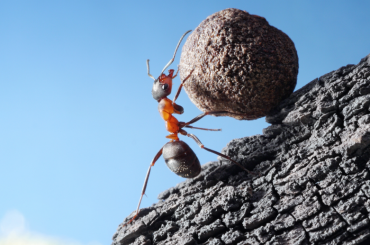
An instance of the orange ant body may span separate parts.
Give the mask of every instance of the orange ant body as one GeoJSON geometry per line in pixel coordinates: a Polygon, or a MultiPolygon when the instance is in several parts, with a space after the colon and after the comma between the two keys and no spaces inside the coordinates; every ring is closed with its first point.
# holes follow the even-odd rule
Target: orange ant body
{"type": "Polygon", "coordinates": [[[180,122],[171,114],[181,114],[185,111],[182,106],[176,104],[175,102],[181,91],[183,85],[192,74],[194,70],[188,75],[180,85],[174,99],[172,101],[166,97],[171,93],[172,87],[172,80],[177,76],[177,72],[174,76],[174,70],[170,68],[168,76],[162,73],[173,63],[178,48],[182,40],[189,31],[187,31],[181,38],[178,43],[172,58],[162,71],[160,76],[156,79],[150,74],[149,64],[149,60],[147,60],[147,64],[148,76],[154,80],[152,91],[153,98],[159,102],[158,109],[161,116],[166,121],[166,128],[171,134],[165,137],[172,140],[164,145],[155,156],[150,165],[146,176],[136,213],[124,226],[132,222],[137,217],[142,199],[146,189],[151,169],[159,158],[162,155],[171,171],[182,177],[189,178],[196,177],[201,171],[201,167],[198,158],[189,146],[178,138],[178,133],[192,138],[201,148],[220,156],[236,164],[241,168],[249,173],[252,173],[242,166],[242,165],[223,154],[205,147],[195,135],[189,134],[181,128],[185,127],[189,128],[213,131],[220,131],[220,129],[207,129],[190,126],[190,124],[194,123],[207,115],[225,114],[225,111],[213,111],[203,113],[186,123],[184,122],[180,122]]]}

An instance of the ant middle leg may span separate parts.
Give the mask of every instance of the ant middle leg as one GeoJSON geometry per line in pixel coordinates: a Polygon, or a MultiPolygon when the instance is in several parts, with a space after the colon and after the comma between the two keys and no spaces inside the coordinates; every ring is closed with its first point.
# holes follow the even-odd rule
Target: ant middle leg
{"type": "Polygon", "coordinates": [[[195,127],[188,125],[187,125],[183,127],[189,128],[202,130],[211,131],[222,131],[222,129],[213,129],[205,128],[195,127]]]}
{"type": "Polygon", "coordinates": [[[181,128],[187,126],[196,122],[203,118],[204,116],[209,115],[221,115],[229,112],[225,111],[211,111],[209,112],[205,112],[197,116],[188,122],[184,123],[186,122],[179,122],[179,127],[181,128]]]}

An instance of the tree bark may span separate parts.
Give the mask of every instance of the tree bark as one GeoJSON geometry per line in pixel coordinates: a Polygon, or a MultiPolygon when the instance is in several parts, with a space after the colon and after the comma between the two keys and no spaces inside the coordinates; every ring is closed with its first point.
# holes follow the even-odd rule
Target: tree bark
{"type": "MultiPolygon", "coordinates": [[[[223,153],[261,175],[255,176],[248,175],[238,167],[222,159],[204,165],[199,176],[185,181],[159,195],[160,202],[148,208],[142,209],[137,219],[131,224],[124,227],[120,225],[113,238],[113,245],[130,244],[239,244],[363,244],[370,239],[370,114],[370,54],[357,65],[348,65],[314,80],[294,93],[285,100],[266,117],[266,121],[272,124],[259,135],[233,140],[223,149],[223,153]]],[[[129,216],[123,223],[128,222],[129,216]]]]}

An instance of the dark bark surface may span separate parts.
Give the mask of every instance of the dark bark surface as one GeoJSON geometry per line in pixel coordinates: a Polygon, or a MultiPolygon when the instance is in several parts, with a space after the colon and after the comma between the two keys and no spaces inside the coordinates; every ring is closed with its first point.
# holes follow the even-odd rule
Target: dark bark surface
{"type": "Polygon", "coordinates": [[[222,159],[203,165],[200,176],[185,181],[159,195],[160,202],[148,208],[142,209],[137,219],[131,224],[125,227],[119,226],[113,238],[113,244],[188,244],[236,244],[241,245],[254,244],[363,244],[370,239],[370,63],[370,54],[357,65],[348,65],[314,80],[282,102],[266,119],[271,125],[260,135],[233,140],[222,151],[254,172],[259,172],[260,176],[248,175],[237,167],[222,159]]]}

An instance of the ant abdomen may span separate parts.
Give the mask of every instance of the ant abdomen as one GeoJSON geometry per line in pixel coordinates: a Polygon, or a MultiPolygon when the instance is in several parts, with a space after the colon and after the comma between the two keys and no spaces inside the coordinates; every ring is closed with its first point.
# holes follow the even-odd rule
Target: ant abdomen
{"type": "Polygon", "coordinates": [[[167,165],[170,169],[172,171],[176,174],[182,177],[187,178],[192,178],[197,176],[201,171],[201,166],[199,161],[197,157],[191,148],[183,141],[179,140],[180,141],[175,141],[166,143],[163,148],[163,156],[167,165]]]}

